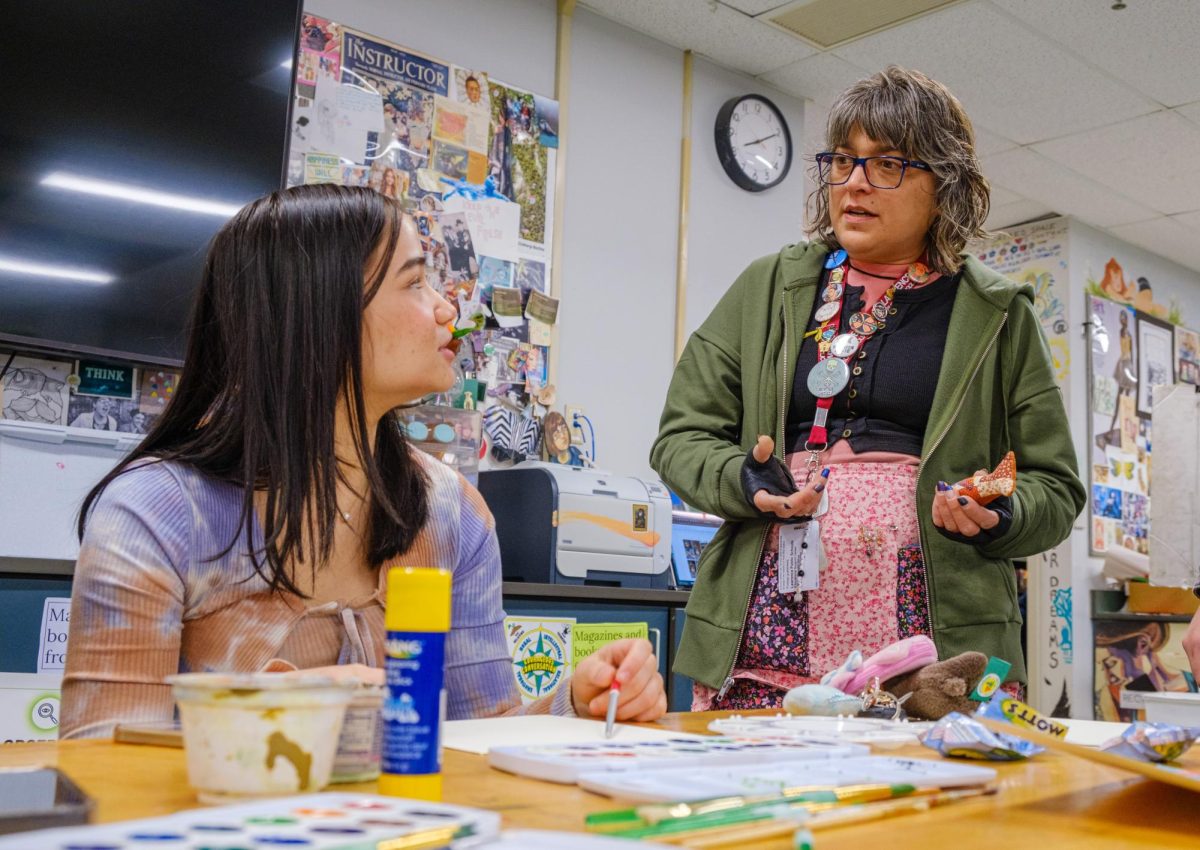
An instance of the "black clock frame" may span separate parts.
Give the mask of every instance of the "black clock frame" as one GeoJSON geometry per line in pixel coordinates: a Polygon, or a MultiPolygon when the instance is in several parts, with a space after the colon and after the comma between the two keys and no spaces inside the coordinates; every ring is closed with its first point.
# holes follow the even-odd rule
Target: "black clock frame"
{"type": "Polygon", "coordinates": [[[788,176],[793,158],[793,147],[790,129],[782,112],[770,99],[758,94],[737,95],[727,101],[718,112],[714,128],[715,145],[719,161],[729,178],[739,187],[749,192],[761,192],[779,185],[788,176]],[[786,157],[781,174],[772,182],[765,184],[754,181],[741,170],[729,139],[729,129],[733,113],[739,104],[748,100],[760,101],[776,113],[779,119],[784,138],[786,157]]]}

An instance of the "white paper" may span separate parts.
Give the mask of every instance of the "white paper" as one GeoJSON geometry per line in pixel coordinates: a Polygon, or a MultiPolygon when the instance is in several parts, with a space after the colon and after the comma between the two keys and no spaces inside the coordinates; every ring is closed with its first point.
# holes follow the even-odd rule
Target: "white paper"
{"type": "Polygon", "coordinates": [[[1074,719],[1055,719],[1068,727],[1068,731],[1065,740],[1068,743],[1091,747],[1097,747],[1111,739],[1119,736],[1131,725],[1127,723],[1074,719]]]}
{"type": "Polygon", "coordinates": [[[39,636],[39,644],[37,666],[37,673],[60,672],[64,669],[69,628],[71,598],[48,597],[44,601],[43,616],[39,636]]]}
{"type": "Polygon", "coordinates": [[[466,220],[476,256],[486,256],[510,262],[518,262],[518,239],[520,223],[520,208],[517,204],[496,199],[471,200],[459,194],[444,200],[444,215],[461,214],[466,220]]]}
{"type": "Polygon", "coordinates": [[[813,520],[807,523],[783,525],[780,529],[778,547],[778,588],[780,593],[785,594],[815,590],[819,584],[820,541],[818,521],[813,520]]]}
{"type": "MultiPolygon", "coordinates": [[[[571,744],[604,741],[604,721],[548,715],[527,715],[512,717],[476,719],[444,722],[442,735],[444,748],[485,755],[493,746],[511,747],[571,744]]],[[[615,737],[611,740],[624,743],[702,737],[673,730],[617,724],[615,737]]]]}

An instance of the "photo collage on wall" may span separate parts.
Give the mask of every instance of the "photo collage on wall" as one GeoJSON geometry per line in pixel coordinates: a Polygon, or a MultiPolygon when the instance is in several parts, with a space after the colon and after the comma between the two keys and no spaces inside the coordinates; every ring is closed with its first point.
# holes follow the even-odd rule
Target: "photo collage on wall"
{"type": "Polygon", "coordinates": [[[1090,460],[1090,552],[1098,555],[1120,546],[1148,555],[1149,541],[1153,403],[1155,388],[1172,386],[1177,382],[1200,383],[1200,335],[1184,327],[1178,307],[1167,307],[1155,301],[1152,286],[1146,277],[1130,278],[1114,257],[1107,262],[1101,281],[1088,280],[1090,386],[1089,390],[1090,432],[1089,452],[1090,460]]]}
{"type": "Polygon", "coordinates": [[[178,384],[179,373],[151,366],[140,368],[127,364],[85,360],[65,360],[0,352],[0,401],[0,418],[16,421],[131,434],[145,435],[160,417],[178,384]]]}
{"type": "Polygon", "coordinates": [[[548,384],[548,355],[560,303],[549,292],[559,107],[553,100],[508,86],[479,69],[451,64],[313,15],[305,15],[301,32],[289,155],[288,185],[328,182],[371,188],[399,201],[416,221],[426,259],[427,281],[458,308],[455,329],[464,333],[457,363],[460,381],[437,403],[484,410],[483,427],[495,459],[507,460],[536,454],[541,444],[541,422],[555,396],[548,384]]]}

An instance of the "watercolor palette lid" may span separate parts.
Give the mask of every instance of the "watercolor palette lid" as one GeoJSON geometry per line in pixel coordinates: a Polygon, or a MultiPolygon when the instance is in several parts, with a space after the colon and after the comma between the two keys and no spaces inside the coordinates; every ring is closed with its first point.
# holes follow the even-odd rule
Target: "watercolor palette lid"
{"type": "Polygon", "coordinates": [[[254,803],[193,809],[168,816],[97,825],[60,828],[19,833],[0,838],[0,850],[102,850],[157,850],[167,847],[183,850],[217,847],[293,847],[308,850],[333,850],[350,846],[372,846],[381,841],[443,837],[445,847],[456,848],[499,834],[500,815],[484,810],[391,797],[346,793],[327,793],[270,799],[254,803]]]}
{"type": "Polygon", "coordinates": [[[771,716],[742,716],[734,714],[727,718],[712,721],[707,728],[714,733],[739,738],[762,740],[795,740],[807,742],[854,743],[883,748],[891,748],[919,743],[919,736],[932,727],[933,723],[885,720],[869,718],[781,715],[771,716]]]}
{"type": "Polygon", "coordinates": [[[779,794],[782,789],[806,786],[835,787],[876,784],[908,784],[923,788],[952,788],[985,785],[995,781],[997,773],[994,769],[947,760],[913,759],[878,756],[861,756],[848,758],[826,759],[783,760],[749,764],[720,765],[700,771],[675,768],[652,771],[625,771],[582,774],[578,784],[589,791],[636,802],[663,802],[692,801],[730,796],[779,794]]]}
{"type": "Polygon", "coordinates": [[[776,759],[828,759],[869,754],[869,749],[860,745],[796,740],[759,741],[726,737],[690,737],[660,741],[642,741],[623,743],[608,741],[533,746],[492,748],[488,755],[489,764],[499,769],[537,779],[568,784],[576,783],[582,773],[636,769],[641,771],[669,768],[695,768],[722,764],[751,763],[776,759]]]}

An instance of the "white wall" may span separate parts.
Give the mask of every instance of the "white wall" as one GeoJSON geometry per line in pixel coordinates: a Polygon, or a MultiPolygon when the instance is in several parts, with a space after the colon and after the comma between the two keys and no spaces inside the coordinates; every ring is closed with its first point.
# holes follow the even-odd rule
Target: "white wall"
{"type": "Polygon", "coordinates": [[[597,429],[598,467],[618,473],[649,475],[648,456],[672,365],[682,97],[682,53],[582,9],[575,14],[571,51],[571,92],[564,142],[567,160],[566,201],[562,247],[562,305],[560,311],[558,390],[560,401],[581,405],[597,429]]]}
{"type": "Polygon", "coordinates": [[[753,260],[803,238],[804,174],[806,166],[802,153],[805,104],[759,81],[728,71],[699,58],[694,66],[692,129],[692,163],[686,327],[689,333],[707,317],[708,313],[744,268],[753,260]],[[790,128],[794,150],[791,169],[783,184],[761,193],[749,193],[737,187],[724,173],[715,149],[714,124],[717,112],[729,98],[750,93],[764,95],[779,107],[790,128]]]}
{"type": "MultiPolygon", "coordinates": [[[[580,404],[597,428],[599,466],[616,472],[649,476],[648,455],[673,366],[673,334],[679,198],[683,52],[578,7],[572,30],[569,108],[563,140],[567,167],[562,250],[563,300],[560,310],[559,403],[580,404]]],[[[800,157],[804,128],[804,103],[756,81],[697,58],[694,69],[687,331],[693,331],[748,262],[801,238],[804,163],[800,157]],[[762,93],[779,105],[789,123],[797,153],[784,185],[757,195],[739,190],[723,173],[714,150],[713,125],[717,111],[729,96],[762,93]]],[[[444,60],[485,70],[506,83],[549,95],[554,93],[556,5],[552,0],[410,0],[401,7],[389,0],[311,0],[307,10],[444,60]]]]}

